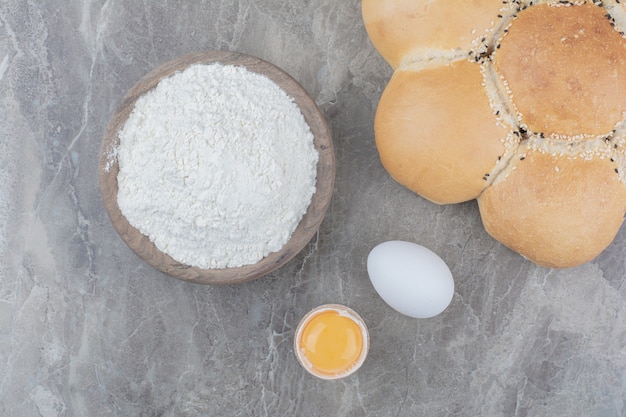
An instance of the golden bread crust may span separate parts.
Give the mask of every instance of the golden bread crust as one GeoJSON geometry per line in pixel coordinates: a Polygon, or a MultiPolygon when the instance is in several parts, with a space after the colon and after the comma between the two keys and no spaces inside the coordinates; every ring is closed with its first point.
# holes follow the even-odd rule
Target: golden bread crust
{"type": "Polygon", "coordinates": [[[410,61],[414,55],[419,58],[420,51],[437,50],[449,50],[468,51],[477,37],[486,35],[492,27],[498,13],[503,7],[503,0],[486,0],[460,1],[440,0],[362,0],[362,13],[365,26],[369,36],[376,48],[392,67],[396,68],[405,60],[410,61]]]}
{"type": "Polygon", "coordinates": [[[531,7],[519,14],[500,43],[500,49],[494,53],[494,68],[508,83],[512,96],[512,100],[529,130],[550,135],[600,135],[609,133],[622,118],[626,105],[626,50],[623,37],[608,23],[605,10],[592,4],[570,7],[554,7],[543,4],[531,7]]]}
{"type": "Polygon", "coordinates": [[[548,267],[570,267],[592,260],[610,244],[621,226],[626,206],[626,187],[615,172],[615,164],[608,159],[595,158],[588,160],[562,155],[553,155],[533,150],[526,150],[514,159],[506,174],[506,178],[499,179],[478,198],[479,207],[484,226],[488,233],[503,244],[539,264],[548,267]]]}
{"type": "Polygon", "coordinates": [[[380,100],[375,119],[376,143],[383,165],[394,179],[434,203],[447,204],[477,198],[484,225],[491,236],[539,265],[551,267],[571,267],[591,260],[612,242],[623,221],[626,201],[626,2],[510,2],[479,0],[456,2],[438,0],[362,0],[364,24],[374,45],[395,71],[380,100]]]}
{"type": "Polygon", "coordinates": [[[458,203],[476,198],[488,184],[487,178],[505,150],[503,142],[508,130],[496,124],[493,112],[483,91],[480,67],[465,60],[446,66],[420,71],[395,71],[379,103],[375,121],[375,131],[376,143],[383,165],[395,180],[429,200],[439,204],[458,203]],[[455,113],[454,122],[450,121],[450,112],[455,113]]]}

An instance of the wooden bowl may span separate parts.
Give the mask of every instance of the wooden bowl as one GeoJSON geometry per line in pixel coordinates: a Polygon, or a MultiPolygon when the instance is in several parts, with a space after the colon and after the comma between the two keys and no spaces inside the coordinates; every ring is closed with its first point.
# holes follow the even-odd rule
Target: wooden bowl
{"type": "Polygon", "coordinates": [[[147,74],[128,92],[120,106],[111,118],[100,149],[99,170],[100,187],[105,208],[115,229],[126,244],[141,258],[155,268],[175,278],[202,284],[231,284],[249,281],[267,274],[282,266],[298,254],[317,232],[327,210],[332,196],[335,172],[335,162],[331,134],[324,118],[317,106],[300,84],[282,70],[267,62],[252,56],[232,52],[216,51],[208,51],[184,56],[167,63],[147,74]],[[118,184],[117,179],[119,168],[116,158],[112,157],[119,144],[118,132],[122,129],[138,98],[156,86],[160,80],[197,63],[209,64],[218,63],[229,65],[243,66],[248,70],[266,76],[285,91],[299,107],[314,136],[314,145],[319,154],[316,190],[307,211],[289,240],[281,250],[270,254],[255,264],[235,268],[215,269],[204,269],[180,263],[158,249],[149,239],[132,226],[122,214],[117,203],[118,184]]]}

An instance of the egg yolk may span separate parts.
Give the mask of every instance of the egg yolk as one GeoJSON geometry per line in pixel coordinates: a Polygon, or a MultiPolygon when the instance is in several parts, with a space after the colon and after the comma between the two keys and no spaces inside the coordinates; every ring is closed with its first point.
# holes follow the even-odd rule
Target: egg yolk
{"type": "Polygon", "coordinates": [[[336,311],[323,311],[312,317],[304,326],[299,343],[300,351],[313,368],[324,374],[335,375],[349,370],[360,358],[363,347],[363,337],[361,328],[354,320],[336,311]]]}

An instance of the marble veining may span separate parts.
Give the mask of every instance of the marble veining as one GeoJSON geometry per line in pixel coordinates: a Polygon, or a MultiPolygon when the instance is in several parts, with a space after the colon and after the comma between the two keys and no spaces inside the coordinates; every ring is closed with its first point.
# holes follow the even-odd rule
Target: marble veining
{"type": "Polygon", "coordinates": [[[0,348],[0,416],[586,416],[609,417],[626,415],[626,228],[622,228],[614,243],[593,262],[568,270],[539,269],[491,239],[482,228],[475,201],[447,207],[431,204],[396,184],[381,167],[374,143],[373,122],[376,104],[392,72],[370,44],[361,21],[359,1],[308,0],[160,1],[84,0],[6,0],[0,3],[0,348]],[[336,149],[337,173],[333,202],[318,234],[294,260],[268,276],[246,284],[224,287],[200,286],[179,281],[157,272],[134,255],[115,233],[101,203],[97,173],[98,151],[108,120],[127,90],[148,71],[180,55],[207,49],[230,50],[259,56],[288,71],[313,96],[331,126],[336,149]],[[426,320],[409,319],[391,310],[375,293],[364,268],[367,254],[377,243],[393,239],[415,241],[435,251],[449,264],[457,284],[452,304],[442,315],[426,320]],[[313,379],[299,366],[293,354],[293,333],[300,318],[311,308],[327,302],[348,304],[367,321],[371,338],[370,355],[354,376],[332,382],[313,379]]]}

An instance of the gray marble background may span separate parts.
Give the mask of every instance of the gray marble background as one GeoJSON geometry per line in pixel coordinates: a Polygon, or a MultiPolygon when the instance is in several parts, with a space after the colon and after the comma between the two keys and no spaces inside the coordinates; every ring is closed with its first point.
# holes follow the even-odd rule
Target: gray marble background
{"type": "Polygon", "coordinates": [[[591,416],[626,416],[626,228],[596,261],[567,271],[537,268],[491,239],[483,230],[475,202],[436,207],[393,182],[380,165],[373,139],[373,120],[376,104],[391,72],[369,42],[362,24],[359,0],[124,1],[120,0],[1,0],[0,5],[0,416],[591,416]],[[261,57],[288,71],[307,89],[323,111],[331,127],[336,148],[337,172],[334,199],[319,233],[298,257],[271,275],[244,285],[225,287],[202,286],[175,280],[149,267],[124,245],[109,222],[100,198],[97,173],[99,147],[108,120],[127,90],[150,70],[180,55],[208,49],[232,50],[261,57]],[[451,306],[441,315],[427,320],[408,319],[392,310],[373,292],[364,263],[371,247],[390,239],[403,239],[423,244],[440,254],[454,273],[456,290],[451,306]],[[296,363],[291,342],[297,322],[311,307],[328,302],[345,303],[362,315],[370,328],[371,350],[365,365],[353,376],[329,383],[312,378],[296,363]]]}

